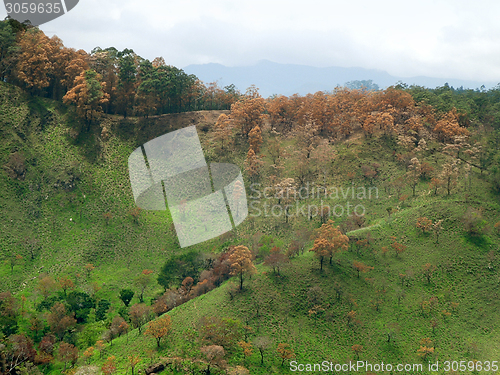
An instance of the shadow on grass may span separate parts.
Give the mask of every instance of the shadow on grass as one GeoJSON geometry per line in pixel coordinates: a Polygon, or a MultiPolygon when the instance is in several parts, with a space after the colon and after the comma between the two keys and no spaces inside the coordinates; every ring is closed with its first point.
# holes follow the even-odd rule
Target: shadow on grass
{"type": "Polygon", "coordinates": [[[467,234],[464,237],[467,243],[469,243],[483,249],[488,247],[491,243],[490,237],[483,235],[476,236],[467,234]]]}

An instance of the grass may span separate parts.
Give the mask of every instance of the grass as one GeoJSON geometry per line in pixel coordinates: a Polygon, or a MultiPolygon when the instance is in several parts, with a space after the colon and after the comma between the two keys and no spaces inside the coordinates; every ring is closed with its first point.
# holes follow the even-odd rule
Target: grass
{"type": "MultiPolygon", "coordinates": [[[[196,330],[201,316],[235,317],[253,328],[254,336],[269,335],[274,343],[261,367],[258,351],[245,361],[240,350],[230,350],[227,359],[229,366],[244,365],[253,374],[288,373],[287,366],[281,367],[275,348],[278,342],[290,343],[300,363],[313,363],[325,360],[344,363],[357,358],[351,348],[357,344],[364,346],[359,358],[374,363],[422,363],[417,354],[421,338],[430,337],[436,350],[432,360],[495,360],[500,355],[500,323],[498,319],[500,272],[498,265],[500,237],[492,232],[471,238],[463,229],[462,218],[468,206],[482,209],[484,219],[491,225],[500,220],[500,204],[485,178],[474,172],[472,189],[466,191],[462,180],[449,197],[441,190],[436,197],[429,189],[427,180],[419,182],[414,198],[408,185],[401,193],[410,195],[405,202],[399,201],[394,191],[386,191],[382,181],[404,174],[404,169],[397,163],[384,138],[359,139],[335,144],[336,154],[326,185],[339,188],[372,186],[360,173],[360,167],[375,162],[380,164],[379,178],[374,180],[380,196],[370,199],[351,198],[324,199],[323,204],[362,205],[366,211],[364,227],[351,230],[347,235],[359,238],[372,237],[371,245],[359,250],[352,244],[349,251],[340,254],[320,272],[318,260],[308,251],[292,260],[291,265],[278,277],[260,263],[256,275],[245,279],[244,290],[230,299],[228,292],[237,282],[231,279],[220,287],[171,310],[173,330],[158,352],[153,339],[133,331],[113,341],[100,358],[96,353],[91,363],[100,366],[109,355],[116,355],[120,375],[127,373],[127,356],[135,353],[142,358],[141,366],[160,357],[201,358],[196,330]],[[414,226],[420,216],[443,221],[443,230],[437,245],[434,235],[423,233],[414,226]],[[351,265],[355,259],[375,268],[359,278],[351,265]],[[435,264],[436,270],[429,284],[422,273],[425,263],[435,264]],[[392,236],[407,247],[399,257],[391,250],[392,236]],[[412,276],[408,285],[401,285],[400,272],[412,276]],[[358,323],[349,323],[347,313],[356,311],[358,323]],[[434,301],[429,309],[422,309],[423,301],[434,301]],[[395,212],[389,217],[386,207],[395,207],[395,212]],[[439,323],[434,330],[430,327],[433,319],[439,323]],[[391,251],[384,255],[381,247],[388,247],[391,251]],[[495,260],[487,260],[491,250],[495,260]]],[[[103,123],[110,131],[111,137],[105,141],[99,138],[100,130],[96,125],[90,134],[81,131],[70,110],[50,100],[29,97],[13,86],[0,82],[0,133],[4,141],[0,145],[0,163],[5,166],[12,151],[20,151],[26,158],[27,171],[25,180],[14,180],[0,172],[1,246],[4,263],[0,264],[0,291],[9,290],[27,298],[26,309],[30,310],[42,299],[36,287],[39,275],[68,276],[75,280],[78,289],[87,290],[94,281],[101,287],[96,297],[111,301],[110,320],[123,305],[117,295],[122,288],[135,288],[133,280],[145,268],[157,273],[168,257],[181,251],[168,212],[142,212],[137,224],[129,213],[134,205],[128,178],[127,161],[129,155],[138,145],[172,128],[165,116],[142,123],[137,119],[123,120],[115,116],[105,118],[103,123]],[[30,260],[26,239],[37,239],[36,259],[30,260]],[[15,253],[24,256],[12,272],[8,261],[15,253]],[[89,262],[96,267],[88,279],[83,268],[89,262]],[[104,215],[112,213],[107,225],[104,215]]],[[[286,247],[294,238],[294,232],[320,226],[319,217],[292,216],[287,224],[282,217],[249,217],[236,230],[236,235],[220,237],[191,247],[200,252],[219,252],[233,243],[250,246],[252,234],[259,232],[271,236],[286,247]]],[[[247,145],[242,141],[232,154],[220,156],[210,150],[210,133],[199,132],[202,143],[212,161],[231,161],[243,168],[247,145]]],[[[443,155],[428,152],[422,157],[437,169],[443,155]]],[[[282,177],[293,177],[293,159],[288,157],[282,177]]],[[[146,302],[163,290],[156,283],[145,294],[146,302]]],[[[311,197],[299,201],[299,205],[321,205],[321,198],[311,197]]],[[[45,373],[59,374],[63,365],[57,362],[45,373]]],[[[335,225],[347,225],[348,217],[334,217],[335,225]]],[[[185,114],[204,122],[207,114],[185,114]]],[[[294,147],[296,140],[291,137],[284,140],[286,146],[294,147]]],[[[98,333],[106,327],[94,322],[86,328],[95,326],[98,333]]],[[[268,203],[277,204],[276,198],[269,198],[268,203]]],[[[314,181],[320,186],[323,176],[314,181]]],[[[249,195],[249,181],[245,181],[249,195]]]]}

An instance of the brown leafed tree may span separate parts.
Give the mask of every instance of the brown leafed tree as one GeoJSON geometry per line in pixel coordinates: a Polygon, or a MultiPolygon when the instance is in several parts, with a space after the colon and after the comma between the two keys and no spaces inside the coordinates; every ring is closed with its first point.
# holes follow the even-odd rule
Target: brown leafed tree
{"type": "Polygon", "coordinates": [[[131,368],[132,375],[134,375],[134,371],[136,366],[138,365],[141,360],[142,359],[138,356],[140,355],[131,355],[129,356],[128,357],[128,363],[131,368]]]}
{"type": "Polygon", "coordinates": [[[243,341],[239,341],[241,342],[238,342],[239,347],[243,350],[243,352],[245,359],[249,357],[253,354],[253,348],[252,343],[243,341]]]}
{"type": "Polygon", "coordinates": [[[18,44],[21,50],[16,69],[18,77],[26,86],[29,89],[36,93],[40,93],[42,89],[50,86],[50,78],[53,68],[51,61],[51,56],[53,52],[53,47],[49,39],[42,31],[37,28],[30,28],[21,34],[18,44]]]}
{"type": "Polygon", "coordinates": [[[64,304],[57,302],[52,307],[47,317],[47,321],[50,328],[53,334],[61,340],[65,332],[76,324],[76,320],[74,319],[72,315],[68,315],[64,304]]]}
{"type": "Polygon", "coordinates": [[[248,138],[250,131],[257,126],[261,127],[265,116],[264,114],[265,108],[265,101],[258,93],[257,89],[253,88],[250,88],[242,99],[231,106],[231,116],[234,120],[236,125],[240,127],[242,137],[248,138]]]}
{"type": "Polygon", "coordinates": [[[313,248],[309,251],[313,251],[320,260],[320,270],[322,270],[323,262],[326,256],[330,258],[330,265],[334,255],[342,251],[347,251],[348,249],[349,238],[340,231],[339,227],[334,227],[333,221],[329,220],[328,223],[322,225],[316,232],[313,248]]]}
{"type": "Polygon", "coordinates": [[[454,136],[467,135],[469,134],[468,130],[464,128],[460,127],[458,120],[459,116],[455,107],[453,109],[444,115],[436,124],[434,131],[437,134],[440,141],[452,140],[454,136]]]}
{"type": "Polygon", "coordinates": [[[101,82],[101,76],[93,70],[88,70],[84,71],[77,77],[75,79],[73,88],[63,97],[63,102],[70,104],[75,104],[77,109],[77,114],[87,122],[87,131],[90,130],[90,125],[96,117],[98,113],[102,112],[102,106],[109,101],[109,96],[105,91],[106,83],[101,82]]]}
{"type": "Polygon", "coordinates": [[[245,160],[245,169],[249,176],[251,180],[255,180],[260,176],[261,170],[264,164],[260,157],[256,155],[253,149],[249,149],[247,156],[245,160]]]}
{"type": "Polygon", "coordinates": [[[225,150],[227,148],[231,145],[233,140],[232,135],[232,126],[230,118],[226,114],[222,113],[219,117],[214,127],[214,139],[216,142],[220,142],[220,146],[221,150],[225,150]]]}
{"type": "Polygon", "coordinates": [[[71,344],[65,343],[67,342],[63,342],[59,345],[58,354],[58,360],[64,363],[64,367],[63,372],[67,370],[66,369],[69,362],[70,363],[74,366],[76,363],[78,359],[78,348],[71,344]]]}
{"type": "Polygon", "coordinates": [[[423,233],[427,232],[432,229],[432,220],[431,220],[426,217],[421,217],[417,219],[416,227],[422,230],[422,234],[423,233]]]}
{"type": "Polygon", "coordinates": [[[111,356],[107,358],[106,362],[102,365],[101,370],[102,371],[104,375],[111,375],[115,373],[117,369],[115,360],[116,360],[115,356],[111,356]]]}
{"type": "Polygon", "coordinates": [[[373,269],[374,269],[374,267],[365,265],[361,262],[355,260],[354,262],[353,260],[353,268],[357,271],[357,275],[358,279],[360,275],[360,272],[365,273],[373,269]]]}
{"type": "Polygon", "coordinates": [[[133,327],[138,329],[139,334],[141,334],[142,326],[150,320],[152,316],[152,311],[151,307],[141,303],[139,304],[132,305],[129,311],[129,315],[131,323],[133,327]]]}
{"type": "Polygon", "coordinates": [[[277,273],[278,277],[280,274],[280,270],[284,267],[288,265],[290,261],[288,257],[284,254],[282,253],[280,248],[279,248],[275,246],[271,249],[270,255],[267,256],[264,260],[264,264],[268,266],[273,268],[273,273],[277,273]]]}
{"type": "Polygon", "coordinates": [[[354,345],[351,348],[356,355],[358,360],[359,360],[359,356],[363,350],[363,346],[358,344],[354,345]]]}
{"type": "Polygon", "coordinates": [[[278,354],[282,360],[281,364],[283,367],[284,362],[293,358],[295,358],[295,354],[293,350],[289,344],[287,343],[279,343],[277,349],[278,354]]]}
{"type": "Polygon", "coordinates": [[[260,148],[263,142],[262,134],[261,129],[257,124],[249,133],[248,136],[250,148],[251,149],[257,154],[260,152],[260,148]]]}
{"type": "Polygon", "coordinates": [[[205,357],[208,362],[206,370],[205,369],[205,374],[209,375],[211,374],[210,367],[215,366],[221,368],[225,367],[226,363],[223,359],[225,355],[224,347],[217,345],[211,345],[209,346],[205,346],[199,349],[205,356],[205,357]]]}
{"type": "Polygon", "coordinates": [[[429,263],[426,263],[426,264],[422,266],[424,275],[426,278],[428,283],[430,283],[432,277],[437,268],[436,267],[436,266],[429,263]]]}
{"type": "Polygon", "coordinates": [[[256,269],[252,261],[252,253],[247,247],[242,245],[239,245],[232,248],[229,256],[228,261],[230,265],[230,275],[235,277],[235,275],[239,276],[239,290],[243,290],[243,275],[248,273],[249,274],[255,273],[256,269]]]}
{"type": "Polygon", "coordinates": [[[159,349],[161,340],[168,335],[171,330],[171,319],[169,315],[165,315],[155,320],[150,322],[144,334],[151,336],[156,339],[157,346],[159,349]]]}

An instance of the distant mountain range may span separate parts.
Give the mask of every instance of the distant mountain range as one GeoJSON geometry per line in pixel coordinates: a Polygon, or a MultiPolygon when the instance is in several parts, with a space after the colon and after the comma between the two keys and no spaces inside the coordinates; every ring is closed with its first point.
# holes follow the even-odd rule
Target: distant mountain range
{"type": "Polygon", "coordinates": [[[184,71],[189,74],[194,74],[206,83],[217,81],[219,86],[223,87],[233,83],[240,91],[245,92],[246,88],[253,84],[257,86],[262,96],[267,97],[275,94],[292,95],[296,93],[303,95],[316,92],[333,90],[337,86],[343,86],[346,82],[353,81],[371,80],[382,89],[401,81],[410,85],[414,84],[431,88],[442,86],[446,83],[456,88],[461,87],[475,89],[484,85],[487,89],[496,86],[499,82],[483,82],[449,78],[449,79],[422,76],[412,77],[397,77],[381,70],[358,68],[329,67],[323,68],[301,65],[275,63],[267,60],[263,60],[252,66],[229,67],[214,63],[185,66],[184,71]]]}

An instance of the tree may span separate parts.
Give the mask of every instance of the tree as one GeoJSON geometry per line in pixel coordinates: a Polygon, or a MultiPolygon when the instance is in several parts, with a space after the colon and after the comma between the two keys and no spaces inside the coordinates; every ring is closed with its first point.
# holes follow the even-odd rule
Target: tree
{"type": "Polygon", "coordinates": [[[261,129],[257,124],[249,133],[248,135],[250,147],[255,153],[255,154],[259,154],[260,148],[263,142],[261,129]]]}
{"type": "Polygon", "coordinates": [[[417,351],[417,355],[421,357],[425,360],[434,353],[434,349],[432,341],[428,338],[423,338],[420,342],[420,347],[417,351]]]}
{"type": "Polygon", "coordinates": [[[460,127],[458,120],[458,114],[456,108],[453,108],[440,119],[436,124],[434,130],[437,134],[440,141],[451,140],[455,136],[468,135],[469,133],[467,129],[460,127]]]}
{"type": "Polygon", "coordinates": [[[101,321],[106,319],[106,315],[108,311],[108,310],[111,305],[109,301],[105,299],[101,299],[98,303],[97,305],[96,312],[96,321],[101,321]]]}
{"type": "Polygon", "coordinates": [[[258,351],[259,351],[261,358],[261,365],[265,364],[264,363],[264,355],[266,351],[270,348],[272,342],[270,338],[267,336],[258,336],[253,339],[253,344],[258,351]]]}
{"type": "Polygon", "coordinates": [[[451,189],[457,184],[458,176],[458,160],[454,160],[453,162],[448,162],[443,165],[443,168],[440,175],[439,174],[439,179],[443,181],[446,186],[447,190],[447,195],[450,195],[451,189]]]}
{"type": "Polygon", "coordinates": [[[101,76],[93,70],[89,69],[89,70],[84,71],[77,77],[75,79],[73,88],[63,97],[63,102],[69,104],[75,104],[77,108],[77,114],[87,122],[87,131],[89,131],[92,122],[100,111],[102,113],[102,105],[106,104],[109,99],[109,95],[104,91],[106,84],[101,81],[101,76]]]}
{"type": "Polygon", "coordinates": [[[0,344],[2,362],[2,366],[5,374],[12,374],[16,373],[15,369],[19,366],[27,362],[34,362],[37,353],[33,346],[32,340],[21,334],[16,334],[8,337],[6,344],[0,344]],[[7,346],[8,349],[4,351],[7,346]]]}
{"type": "Polygon", "coordinates": [[[90,363],[91,359],[93,356],[95,351],[94,347],[90,346],[92,347],[88,347],[83,353],[84,358],[85,358],[87,363],[90,363]]]}
{"type": "Polygon", "coordinates": [[[409,183],[412,188],[413,196],[415,196],[416,185],[418,184],[421,174],[422,174],[421,165],[420,161],[415,157],[410,160],[410,164],[408,167],[409,171],[407,174],[408,179],[409,183]]]}
{"type": "Polygon", "coordinates": [[[426,264],[422,266],[424,274],[424,275],[426,278],[428,283],[430,283],[432,275],[433,275],[437,268],[436,267],[436,266],[429,263],[426,263],[426,264]]]}
{"type": "Polygon", "coordinates": [[[104,375],[110,375],[116,372],[117,366],[116,368],[115,358],[116,360],[115,356],[110,356],[102,366],[101,369],[104,375]]]}
{"type": "Polygon", "coordinates": [[[141,272],[141,273],[135,280],[135,284],[136,284],[140,291],[139,295],[139,299],[140,303],[143,303],[144,301],[143,297],[146,290],[150,285],[152,280],[150,275],[154,272],[151,270],[146,269],[141,272]]]}
{"type": "Polygon", "coordinates": [[[160,270],[157,279],[158,283],[167,291],[172,286],[178,287],[183,280],[187,277],[197,275],[201,266],[200,255],[194,251],[189,252],[180,254],[180,255],[169,258],[160,270]]]}
{"type": "Polygon", "coordinates": [[[207,368],[205,371],[206,375],[210,375],[210,367],[212,366],[225,367],[225,362],[223,359],[225,354],[223,346],[213,345],[209,346],[205,346],[199,349],[205,356],[208,362],[207,368]]]}
{"type": "Polygon", "coordinates": [[[91,264],[90,263],[85,266],[85,269],[87,273],[87,278],[90,278],[92,271],[96,268],[91,264]]]}
{"type": "Polygon", "coordinates": [[[120,289],[119,297],[122,301],[126,307],[128,307],[135,293],[130,289],[122,289],[121,291],[120,289]]]}
{"type": "Polygon", "coordinates": [[[442,230],[443,229],[442,224],[443,220],[438,220],[440,221],[436,221],[432,226],[432,229],[435,234],[436,238],[436,244],[438,243],[439,237],[442,230]]]}
{"type": "Polygon", "coordinates": [[[277,349],[278,354],[282,360],[281,364],[283,367],[285,360],[289,360],[293,358],[295,358],[295,354],[293,350],[288,343],[279,343],[277,349]]]}
{"type": "Polygon", "coordinates": [[[365,273],[375,268],[371,266],[368,266],[360,262],[355,260],[354,262],[353,260],[353,267],[357,272],[357,276],[359,279],[360,273],[360,272],[365,273]]]}
{"type": "Polygon", "coordinates": [[[134,375],[134,370],[137,365],[141,360],[139,356],[140,355],[130,355],[132,356],[128,356],[128,359],[129,365],[131,368],[132,375],[134,375]]]}
{"type": "Polygon", "coordinates": [[[396,258],[406,250],[406,245],[400,243],[396,241],[398,239],[394,236],[391,236],[391,238],[393,242],[391,245],[395,252],[396,258]]]}
{"type": "Polygon", "coordinates": [[[296,198],[297,193],[296,189],[295,180],[292,178],[284,178],[277,183],[274,187],[275,191],[275,197],[278,198],[278,203],[284,206],[285,222],[288,223],[289,213],[290,208],[293,202],[296,198]]]}
{"type": "Polygon", "coordinates": [[[6,81],[11,74],[11,72],[14,67],[16,62],[16,58],[19,51],[19,46],[16,42],[16,33],[8,21],[0,21],[0,81],[6,81]]]}
{"type": "Polygon", "coordinates": [[[358,344],[354,345],[351,348],[356,355],[358,360],[359,360],[359,356],[360,354],[363,350],[363,346],[358,344]]]}
{"type": "Polygon", "coordinates": [[[258,90],[254,87],[250,87],[242,99],[231,106],[231,116],[234,120],[236,124],[240,126],[242,137],[248,138],[250,131],[257,126],[261,127],[263,123],[265,107],[265,100],[259,95],[258,90]]]}
{"type": "Polygon", "coordinates": [[[62,342],[59,347],[58,354],[58,359],[62,362],[64,363],[64,367],[63,372],[66,371],[67,366],[68,362],[71,362],[73,367],[75,365],[78,359],[78,348],[71,344],[65,343],[67,342],[62,342]]]}
{"type": "Polygon", "coordinates": [[[118,315],[114,317],[110,327],[108,331],[106,332],[104,336],[107,341],[112,345],[112,343],[113,339],[120,336],[125,333],[127,333],[129,326],[127,322],[120,316],[118,315]]]}
{"type": "Polygon", "coordinates": [[[243,275],[247,273],[250,274],[255,273],[256,269],[252,261],[252,253],[247,247],[242,245],[239,245],[234,247],[230,250],[230,254],[228,260],[230,267],[230,275],[233,276],[238,275],[240,280],[239,286],[239,290],[243,290],[243,275]]]}
{"type": "Polygon", "coordinates": [[[251,356],[253,352],[253,348],[252,343],[243,341],[241,341],[237,343],[243,351],[243,352],[245,359],[251,356]]]}
{"type": "Polygon", "coordinates": [[[63,276],[64,277],[60,277],[58,281],[59,281],[59,285],[60,287],[63,291],[65,296],[67,295],[67,290],[70,289],[74,289],[75,287],[75,286],[72,280],[67,277],[63,276]]]}
{"type": "Polygon", "coordinates": [[[208,317],[205,316],[201,318],[198,325],[199,335],[201,342],[208,345],[219,345],[227,349],[234,348],[243,337],[243,326],[240,320],[230,318],[208,317]]]}
{"type": "Polygon", "coordinates": [[[11,270],[11,275],[13,272],[13,270],[16,265],[22,262],[23,258],[21,255],[12,253],[9,257],[9,261],[11,270]]]}
{"type": "Polygon", "coordinates": [[[84,292],[72,291],[67,296],[66,300],[68,304],[69,312],[73,312],[78,323],[85,323],[89,314],[91,309],[95,307],[95,300],[85,293],[84,292]]]}
{"type": "Polygon", "coordinates": [[[117,97],[118,111],[126,118],[130,110],[133,106],[133,100],[135,95],[136,81],[137,68],[136,64],[137,60],[137,56],[132,49],[125,49],[117,53],[118,61],[118,74],[117,97]]]}
{"type": "Polygon", "coordinates": [[[214,126],[214,139],[216,142],[220,142],[221,150],[225,149],[225,144],[227,148],[232,142],[232,127],[230,119],[227,115],[223,113],[219,117],[217,121],[214,126]]]}
{"type": "Polygon", "coordinates": [[[260,172],[264,164],[264,163],[259,156],[257,156],[253,149],[250,148],[247,154],[247,156],[245,160],[245,169],[249,176],[251,180],[255,180],[260,176],[260,172]]]}
{"type": "Polygon", "coordinates": [[[133,326],[133,328],[137,328],[140,335],[142,328],[142,326],[146,323],[151,319],[151,313],[152,315],[151,307],[141,303],[142,304],[134,304],[130,309],[129,314],[130,320],[133,326]]]}
{"type": "Polygon", "coordinates": [[[37,28],[30,28],[23,32],[20,36],[18,44],[21,50],[16,69],[18,78],[25,84],[27,88],[35,92],[39,92],[50,85],[50,76],[53,68],[50,58],[53,52],[53,48],[48,37],[41,31],[37,28]]]}
{"type": "Polygon", "coordinates": [[[50,310],[51,311],[47,317],[47,321],[50,328],[54,335],[59,338],[59,341],[63,337],[67,330],[68,330],[76,324],[76,321],[73,317],[74,314],[68,315],[67,314],[65,305],[57,301],[50,310]]]}
{"type": "Polygon", "coordinates": [[[484,219],[480,210],[475,209],[471,207],[468,207],[462,219],[466,232],[471,236],[480,236],[483,234],[485,227],[487,223],[484,219]]]}
{"type": "Polygon", "coordinates": [[[160,342],[162,338],[166,337],[171,330],[171,319],[169,315],[163,315],[163,316],[153,321],[149,322],[148,326],[144,334],[154,337],[156,341],[158,349],[160,346],[160,342]]]}
{"type": "Polygon", "coordinates": [[[425,217],[421,217],[417,219],[416,227],[422,230],[422,233],[424,233],[432,229],[432,220],[429,219],[425,217]]]}
{"type": "Polygon", "coordinates": [[[347,251],[348,249],[349,238],[340,231],[339,227],[333,227],[333,221],[329,219],[328,223],[322,225],[316,232],[316,237],[313,247],[310,251],[314,252],[320,261],[320,270],[322,271],[323,262],[325,257],[330,257],[330,265],[334,255],[342,251],[347,251]]]}
{"type": "Polygon", "coordinates": [[[264,265],[266,265],[273,268],[273,273],[280,275],[280,269],[287,265],[290,261],[288,257],[280,251],[282,250],[276,246],[274,246],[271,250],[271,251],[270,255],[265,258],[264,261],[264,265]]]}
{"type": "Polygon", "coordinates": [[[336,154],[332,146],[331,146],[325,141],[317,146],[311,153],[311,157],[316,163],[318,170],[318,176],[322,171],[323,177],[323,183],[326,187],[326,181],[328,173],[332,166],[333,161],[335,160],[336,154]]]}

